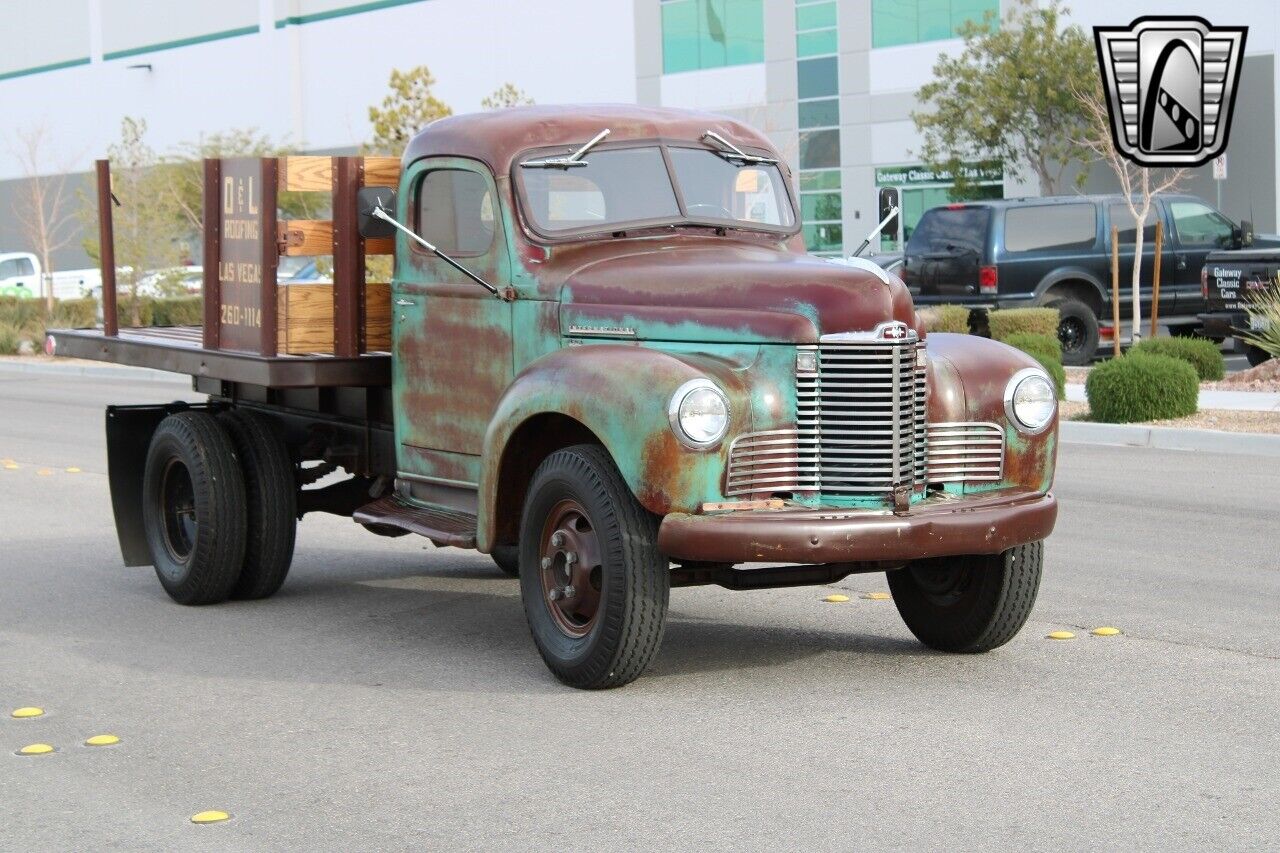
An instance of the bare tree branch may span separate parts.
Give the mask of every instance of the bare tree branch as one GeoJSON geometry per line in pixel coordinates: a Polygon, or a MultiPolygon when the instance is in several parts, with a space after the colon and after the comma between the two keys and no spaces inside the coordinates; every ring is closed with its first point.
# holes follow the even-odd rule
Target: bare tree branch
{"type": "Polygon", "coordinates": [[[40,258],[42,269],[42,287],[48,312],[52,312],[54,307],[52,280],[54,254],[69,245],[75,237],[76,212],[66,203],[67,173],[71,171],[71,159],[62,159],[46,165],[46,157],[49,138],[46,126],[38,125],[15,133],[10,149],[21,167],[24,180],[13,206],[13,213],[30,248],[40,258]]]}

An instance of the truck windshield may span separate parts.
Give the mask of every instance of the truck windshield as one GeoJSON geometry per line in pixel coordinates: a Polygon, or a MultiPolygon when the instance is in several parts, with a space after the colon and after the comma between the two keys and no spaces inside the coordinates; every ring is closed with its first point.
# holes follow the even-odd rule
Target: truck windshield
{"type": "Polygon", "coordinates": [[[568,169],[518,169],[528,214],[539,232],[553,235],[617,230],[644,225],[675,224],[683,221],[768,230],[789,230],[794,224],[794,212],[779,168],[772,164],[737,164],[706,148],[668,147],[672,169],[668,170],[661,147],[656,145],[633,148],[595,149],[586,157],[587,165],[568,169]]]}

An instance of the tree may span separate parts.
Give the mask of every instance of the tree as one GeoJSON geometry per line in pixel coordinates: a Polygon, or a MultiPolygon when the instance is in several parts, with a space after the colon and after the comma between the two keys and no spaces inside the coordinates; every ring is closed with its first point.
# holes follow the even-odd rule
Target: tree
{"type": "Polygon", "coordinates": [[[1132,341],[1136,345],[1141,338],[1142,313],[1140,299],[1140,287],[1144,240],[1144,224],[1152,209],[1153,197],[1157,194],[1176,190],[1188,172],[1186,168],[1157,170],[1137,165],[1125,157],[1115,148],[1108,109],[1096,77],[1088,87],[1077,90],[1072,94],[1084,110],[1087,120],[1083,133],[1075,142],[1092,154],[1096,162],[1105,163],[1114,174],[1135,224],[1134,260],[1131,274],[1132,328],[1132,341]]]}
{"type": "Polygon", "coordinates": [[[453,110],[431,93],[436,81],[426,66],[418,66],[407,71],[392,69],[389,81],[390,92],[378,106],[370,106],[368,113],[373,129],[373,138],[365,147],[366,153],[399,156],[415,134],[432,121],[451,115],[453,110]]]}
{"type": "Polygon", "coordinates": [[[929,108],[911,115],[925,142],[920,156],[933,168],[955,174],[958,192],[969,188],[960,167],[965,161],[999,159],[1010,174],[1029,169],[1038,179],[1042,194],[1059,193],[1067,166],[1080,161],[1074,141],[1088,118],[1073,93],[1087,88],[1098,75],[1093,43],[1078,26],[1060,26],[1067,10],[1056,0],[1036,9],[1032,0],[1016,0],[1003,21],[989,11],[981,22],[968,22],[959,29],[965,45],[959,57],[940,56],[933,68],[934,80],[921,88],[916,97],[929,108]]]}
{"type": "Polygon", "coordinates": [[[481,106],[487,110],[495,110],[504,108],[535,104],[534,100],[523,91],[508,81],[481,101],[481,106]]]}
{"type": "Polygon", "coordinates": [[[41,175],[45,169],[44,156],[49,139],[45,126],[35,126],[28,130],[18,132],[12,150],[25,177],[13,202],[13,212],[28,245],[40,258],[43,279],[42,288],[50,317],[54,309],[54,302],[52,274],[54,270],[53,254],[69,245],[76,236],[75,227],[76,216],[67,193],[67,174],[70,170],[70,162],[55,163],[49,169],[53,175],[41,175]]]}
{"type": "MultiPolygon", "coordinates": [[[[186,250],[183,240],[185,220],[170,189],[171,178],[164,168],[161,158],[145,141],[146,120],[126,117],[121,123],[121,139],[107,148],[111,165],[113,193],[120,203],[113,213],[115,259],[119,277],[130,296],[129,321],[134,327],[141,324],[139,285],[146,273],[176,266],[186,250]]],[[[96,198],[82,216],[96,222],[96,198]]]]}

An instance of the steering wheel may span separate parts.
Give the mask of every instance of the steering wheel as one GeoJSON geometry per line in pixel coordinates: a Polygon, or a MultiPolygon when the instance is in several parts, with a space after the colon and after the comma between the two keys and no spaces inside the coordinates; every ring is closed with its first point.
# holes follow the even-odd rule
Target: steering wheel
{"type": "Polygon", "coordinates": [[[735,218],[732,212],[726,208],[720,205],[711,203],[698,203],[696,204],[687,205],[686,210],[692,216],[696,216],[700,211],[702,216],[709,218],[726,219],[731,220],[735,218]]]}

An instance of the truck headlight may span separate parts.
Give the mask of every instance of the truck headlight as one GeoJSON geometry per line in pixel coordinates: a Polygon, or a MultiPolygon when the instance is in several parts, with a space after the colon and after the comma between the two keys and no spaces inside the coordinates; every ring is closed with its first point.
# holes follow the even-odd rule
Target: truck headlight
{"type": "Polygon", "coordinates": [[[717,445],[723,439],[729,424],[729,408],[726,396],[712,381],[700,377],[685,383],[678,388],[671,399],[668,412],[673,431],[682,444],[693,449],[708,449],[717,445]]]}
{"type": "Polygon", "coordinates": [[[1035,368],[1026,368],[1015,373],[1006,386],[1004,397],[1006,416],[1023,432],[1033,434],[1041,433],[1052,422],[1057,403],[1055,386],[1042,370],[1035,368]]]}

